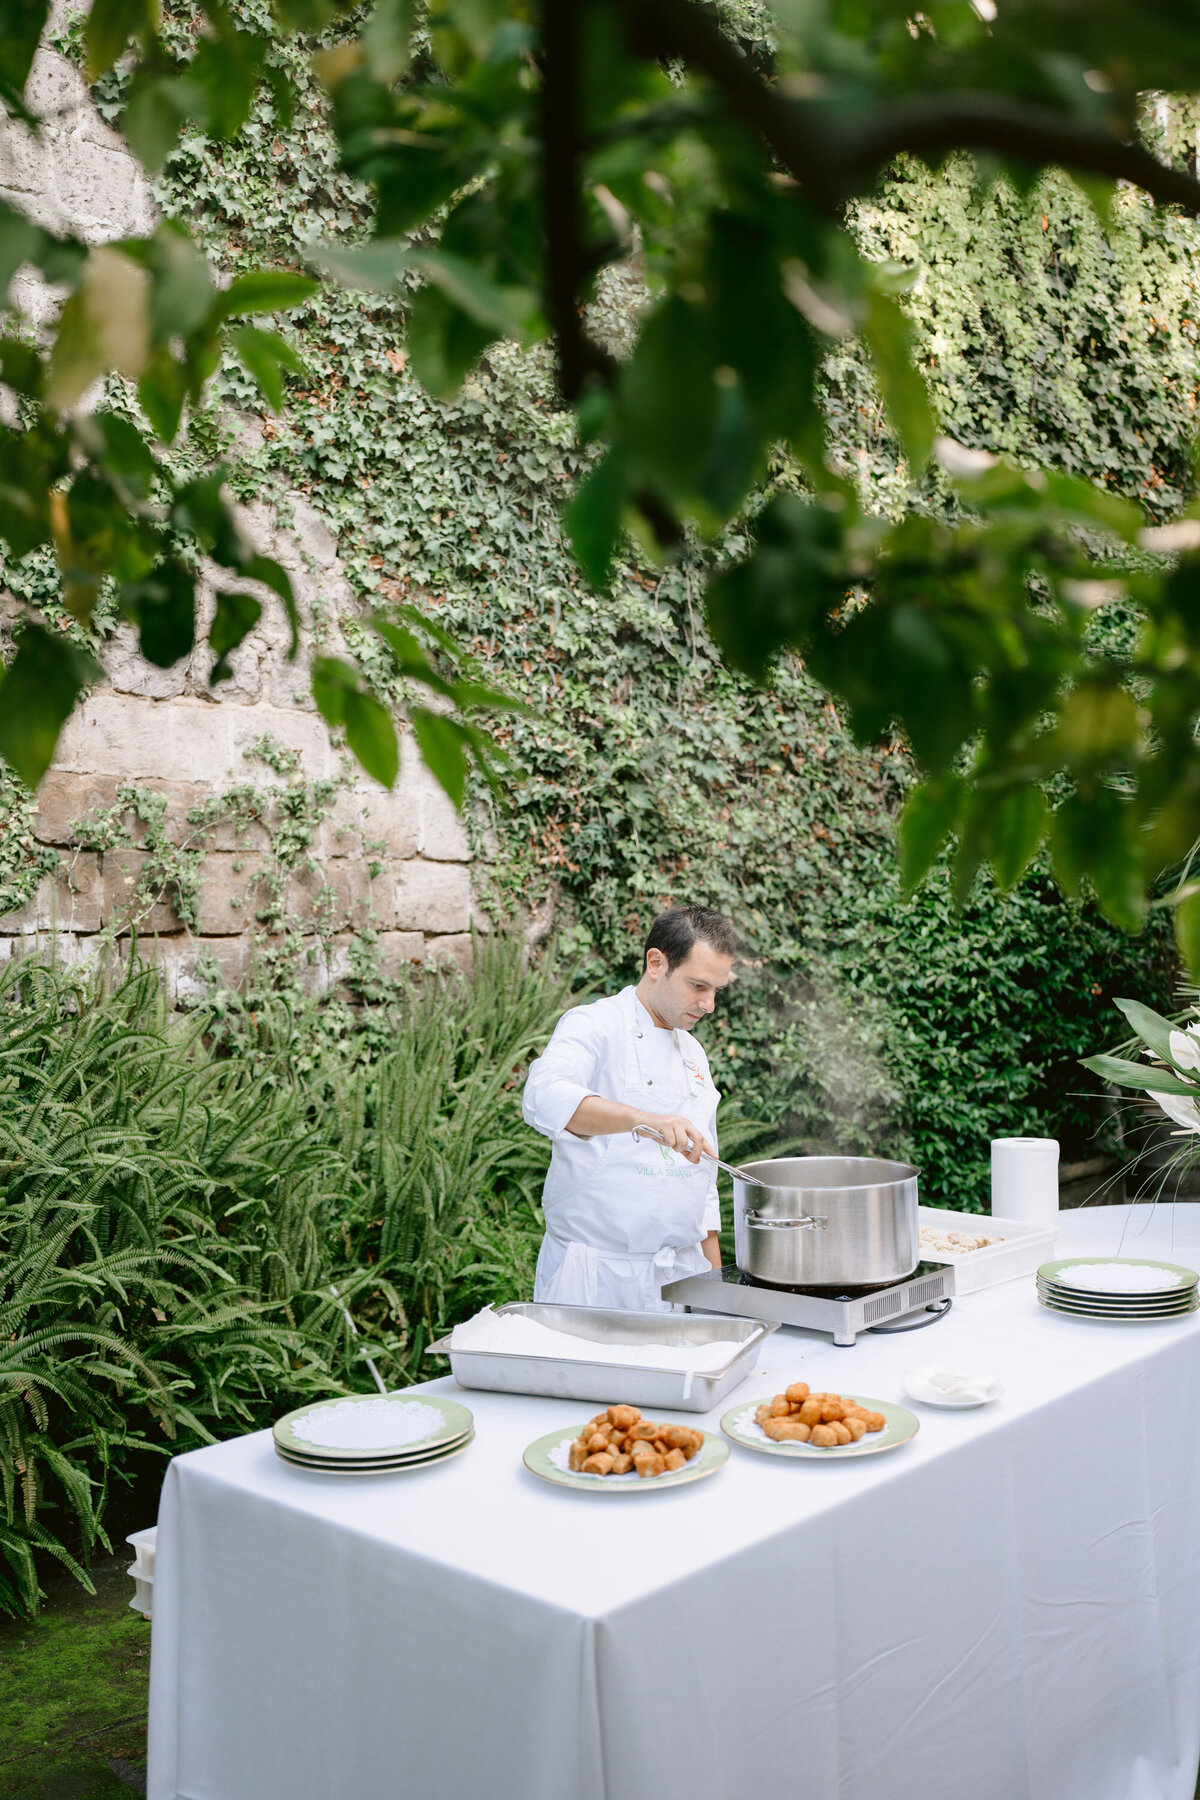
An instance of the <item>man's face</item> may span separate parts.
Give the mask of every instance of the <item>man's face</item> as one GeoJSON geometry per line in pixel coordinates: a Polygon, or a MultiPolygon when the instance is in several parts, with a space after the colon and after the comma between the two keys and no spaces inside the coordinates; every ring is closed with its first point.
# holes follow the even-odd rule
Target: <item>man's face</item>
{"type": "Polygon", "coordinates": [[[646,973],[650,990],[650,1010],[658,1022],[671,1029],[691,1030],[714,1008],[717,996],[729,983],[733,958],[717,951],[702,941],[698,941],[683,962],[669,973],[665,953],[655,949],[648,951],[646,973]]]}

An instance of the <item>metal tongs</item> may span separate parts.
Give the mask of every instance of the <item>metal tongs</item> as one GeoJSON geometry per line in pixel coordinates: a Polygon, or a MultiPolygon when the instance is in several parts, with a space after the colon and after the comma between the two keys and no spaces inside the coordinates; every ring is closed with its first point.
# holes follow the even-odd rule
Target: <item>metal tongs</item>
{"type": "MultiPolygon", "coordinates": [[[[700,1154],[707,1160],[713,1161],[720,1170],[731,1176],[750,1184],[764,1187],[768,1185],[745,1169],[730,1165],[706,1150],[701,1150],[700,1154]]],[[[641,1135],[648,1135],[666,1147],[666,1139],[658,1129],[647,1125],[632,1127],[635,1139],[641,1135]]],[[[689,1138],[689,1148],[693,1143],[689,1138]]]]}

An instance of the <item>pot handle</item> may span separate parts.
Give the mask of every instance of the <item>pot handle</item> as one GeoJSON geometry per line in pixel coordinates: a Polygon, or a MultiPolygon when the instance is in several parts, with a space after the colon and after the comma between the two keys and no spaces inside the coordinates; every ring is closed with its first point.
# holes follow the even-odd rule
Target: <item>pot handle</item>
{"type": "Polygon", "coordinates": [[[747,1209],[743,1215],[744,1220],[754,1228],[777,1229],[797,1229],[808,1228],[826,1230],[828,1226],[828,1218],[806,1215],[793,1218],[774,1218],[765,1216],[752,1209],[747,1209]]]}

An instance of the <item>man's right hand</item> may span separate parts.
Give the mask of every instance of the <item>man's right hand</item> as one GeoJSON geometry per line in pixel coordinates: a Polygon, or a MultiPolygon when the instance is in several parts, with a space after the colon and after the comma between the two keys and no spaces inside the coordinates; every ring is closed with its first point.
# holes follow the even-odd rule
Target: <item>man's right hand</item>
{"type": "Polygon", "coordinates": [[[667,1147],[676,1150],[694,1164],[699,1165],[702,1152],[715,1157],[713,1147],[695,1125],[685,1117],[674,1115],[659,1115],[646,1113],[641,1115],[634,1127],[636,1133],[641,1125],[647,1127],[660,1134],[667,1147]]]}

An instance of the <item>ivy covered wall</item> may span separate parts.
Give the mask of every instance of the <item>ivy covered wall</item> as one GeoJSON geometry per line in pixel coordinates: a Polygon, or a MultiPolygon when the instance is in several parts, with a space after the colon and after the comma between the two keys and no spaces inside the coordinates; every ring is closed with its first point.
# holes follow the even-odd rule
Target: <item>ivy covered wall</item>
{"type": "MultiPolygon", "coordinates": [[[[481,792],[471,808],[477,894],[492,912],[553,908],[555,936],[589,981],[612,986],[636,972],[639,934],[662,901],[699,897],[730,912],[743,930],[748,959],[708,1041],[720,1086],[772,1125],[812,1141],[914,1153],[937,1197],[976,1205],[985,1195],[986,1138],[997,1132],[1053,1132],[1070,1160],[1087,1156],[1099,1112],[1073,1059],[1105,1037],[1111,994],[1131,991],[1162,1004],[1171,980],[1164,932],[1126,941],[1087,910],[1066,905],[1036,870],[1006,904],[983,884],[959,917],[938,877],[911,905],[900,904],[891,845],[892,819],[912,772],[902,744],[861,751],[798,662],[784,662],[764,691],[730,675],[715,658],[700,612],[701,557],[664,572],[629,556],[603,598],[583,588],[562,542],[557,510],[583,462],[542,355],[491,351],[453,405],[435,404],[406,372],[403,301],[324,292],[288,320],[309,374],[293,382],[285,415],[266,419],[239,371],[222,370],[197,441],[227,447],[235,492],[262,505],[299,493],[331,528],[353,594],[413,597],[467,646],[483,672],[529,706],[499,729],[513,762],[505,804],[481,792]]],[[[936,178],[906,166],[859,218],[868,252],[919,266],[911,302],[944,428],[962,441],[1081,471],[1167,515],[1185,493],[1195,395],[1196,239],[1193,229],[1124,194],[1106,234],[1075,187],[1051,178],[1026,195],[980,185],[964,163],[936,178]]],[[[301,264],[307,243],[361,230],[366,196],[337,172],[322,96],[292,51],[281,47],[302,89],[294,122],[282,125],[264,96],[239,141],[219,148],[186,141],[156,189],[159,205],[188,218],[223,271],[262,260],[301,264]]],[[[915,495],[853,341],[845,339],[826,371],[835,446],[879,507],[942,504],[935,480],[915,495]]],[[[619,337],[637,291],[615,282],[605,325],[619,337]]],[[[380,652],[371,669],[381,691],[404,698],[380,652]]],[[[338,626],[365,651],[348,605],[338,626]]]]}

